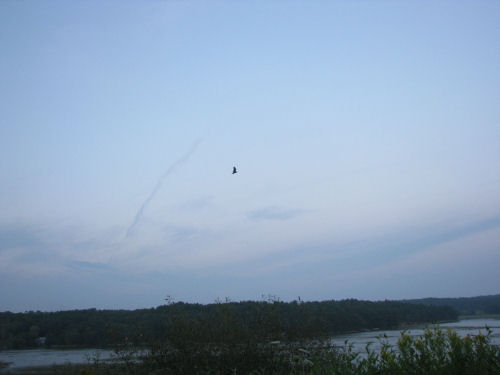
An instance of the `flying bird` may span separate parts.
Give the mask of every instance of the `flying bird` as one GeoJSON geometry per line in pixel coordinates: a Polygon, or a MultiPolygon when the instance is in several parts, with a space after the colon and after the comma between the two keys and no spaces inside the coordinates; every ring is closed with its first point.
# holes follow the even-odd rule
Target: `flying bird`
{"type": "Polygon", "coordinates": [[[235,166],[233,166],[233,169],[232,174],[236,174],[238,172],[235,166]]]}

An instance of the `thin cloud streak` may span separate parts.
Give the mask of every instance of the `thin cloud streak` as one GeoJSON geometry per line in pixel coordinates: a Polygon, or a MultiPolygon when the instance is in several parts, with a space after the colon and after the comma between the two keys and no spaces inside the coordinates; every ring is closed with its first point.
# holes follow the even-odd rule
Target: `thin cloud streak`
{"type": "Polygon", "coordinates": [[[134,229],[140,221],[146,208],[162,186],[165,179],[179,166],[188,161],[191,156],[195,153],[202,140],[201,138],[194,142],[189,151],[180,158],[170,165],[159,179],[156,184],[154,188],[150,194],[142,204],[136,214],[132,223],[128,228],[126,232],[125,238],[128,238],[132,233],[134,229]]]}
{"type": "Polygon", "coordinates": [[[113,268],[107,264],[98,262],[80,261],[73,261],[68,264],[69,267],[73,268],[91,270],[95,271],[104,270],[110,270],[113,268]]]}
{"type": "Polygon", "coordinates": [[[271,207],[267,207],[257,210],[248,213],[247,217],[251,220],[259,221],[260,220],[276,220],[283,221],[291,219],[305,212],[304,210],[296,209],[288,209],[272,206],[271,207]]]}

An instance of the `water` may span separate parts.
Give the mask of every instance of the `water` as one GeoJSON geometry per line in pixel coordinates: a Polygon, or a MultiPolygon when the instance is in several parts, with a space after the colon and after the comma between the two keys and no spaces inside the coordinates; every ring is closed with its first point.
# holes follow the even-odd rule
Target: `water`
{"type": "MultiPolygon", "coordinates": [[[[385,330],[383,331],[374,331],[341,335],[332,337],[332,343],[340,346],[344,345],[346,339],[350,343],[354,345],[354,349],[358,351],[364,351],[367,344],[370,344],[370,349],[377,351],[381,348],[383,341],[392,346],[396,346],[397,342],[401,335],[401,330],[385,330]]],[[[500,346],[500,319],[470,319],[468,320],[462,320],[455,322],[439,324],[441,328],[450,328],[457,332],[462,337],[469,335],[477,335],[478,333],[487,334],[485,326],[491,329],[491,343],[500,346]]],[[[435,327],[432,325],[429,326],[409,329],[404,332],[412,337],[423,335],[425,328],[435,327]]]]}
{"type": "Polygon", "coordinates": [[[98,349],[70,349],[66,350],[48,349],[32,349],[28,350],[8,350],[0,352],[0,361],[9,362],[8,370],[17,369],[25,367],[40,366],[50,366],[54,364],[77,363],[87,363],[88,361],[92,362],[95,357],[101,360],[111,359],[114,353],[112,350],[98,349]]]}
{"type": "MultiPolygon", "coordinates": [[[[31,350],[13,350],[0,352],[0,361],[10,362],[9,370],[26,367],[37,366],[49,366],[54,364],[77,363],[83,363],[92,362],[95,357],[101,360],[105,360],[113,358],[114,352],[110,350],[94,349],[60,350],[46,349],[35,349],[31,350]]],[[[362,351],[369,342],[371,350],[376,350],[380,349],[381,343],[379,338],[381,338],[389,344],[395,346],[400,336],[401,330],[386,330],[384,331],[375,331],[349,334],[336,336],[332,338],[332,342],[337,345],[343,345],[346,340],[354,345],[355,350],[362,351]]],[[[485,326],[487,326],[492,330],[491,339],[492,343],[500,346],[500,320],[496,319],[472,319],[470,320],[462,320],[457,322],[441,324],[440,327],[449,327],[456,331],[460,336],[475,335],[480,332],[486,334],[485,326]]],[[[406,333],[412,336],[418,336],[423,334],[425,327],[407,330],[406,333]]]]}

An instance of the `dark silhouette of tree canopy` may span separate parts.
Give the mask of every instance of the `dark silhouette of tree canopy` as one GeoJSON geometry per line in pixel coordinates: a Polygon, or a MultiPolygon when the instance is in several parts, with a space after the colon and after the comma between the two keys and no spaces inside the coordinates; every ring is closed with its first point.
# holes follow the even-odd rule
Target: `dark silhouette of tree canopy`
{"type": "Polygon", "coordinates": [[[16,313],[6,312],[0,313],[0,349],[16,349],[33,347],[43,345],[47,347],[71,346],[86,347],[107,347],[122,343],[124,339],[133,340],[137,343],[159,341],[172,338],[181,332],[184,338],[188,332],[192,332],[192,340],[219,341],[257,337],[263,340],[297,340],[363,330],[396,328],[410,324],[457,319],[457,312],[449,306],[428,306],[420,304],[391,301],[374,302],[351,300],[312,302],[282,302],[277,300],[216,303],[205,305],[179,302],[148,309],[130,310],[98,310],[94,309],[51,312],[34,312],[16,313]]]}
{"type": "Polygon", "coordinates": [[[500,314],[500,295],[491,295],[487,296],[468,297],[454,298],[430,298],[407,300],[402,302],[417,303],[432,306],[449,306],[454,308],[461,315],[470,315],[493,314],[500,314]]]}

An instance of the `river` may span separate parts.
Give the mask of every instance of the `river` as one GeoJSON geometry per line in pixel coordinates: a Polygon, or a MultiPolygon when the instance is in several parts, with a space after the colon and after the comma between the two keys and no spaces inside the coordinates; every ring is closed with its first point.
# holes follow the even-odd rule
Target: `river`
{"type": "MultiPolygon", "coordinates": [[[[373,331],[340,335],[332,337],[332,341],[335,345],[342,346],[346,340],[354,345],[354,348],[359,351],[364,351],[367,344],[370,344],[370,349],[377,351],[381,348],[382,342],[386,342],[392,346],[396,346],[397,342],[401,335],[401,330],[383,330],[379,331],[373,331]]],[[[470,319],[447,323],[439,324],[441,328],[450,328],[457,332],[462,337],[469,335],[476,335],[479,333],[486,334],[486,326],[491,329],[491,343],[500,347],[500,319],[489,319],[470,319]]],[[[426,327],[419,327],[406,330],[405,333],[411,336],[422,336],[426,327]]]]}
{"type": "MultiPolygon", "coordinates": [[[[114,351],[102,349],[77,349],[67,350],[45,349],[34,349],[30,350],[12,350],[0,351],[0,361],[11,363],[6,370],[13,370],[25,367],[40,366],[49,366],[54,364],[77,363],[92,363],[94,359],[105,360],[110,359],[114,357],[114,351]]],[[[332,343],[342,346],[346,340],[354,345],[355,350],[363,351],[366,345],[370,343],[370,348],[377,351],[381,345],[381,338],[390,345],[396,345],[397,341],[401,334],[401,330],[385,330],[346,334],[332,337],[332,343]]],[[[440,326],[450,328],[456,331],[460,336],[475,335],[480,332],[486,334],[485,325],[491,329],[491,342],[496,345],[500,345],[500,319],[469,319],[450,323],[440,324],[440,326]]],[[[425,328],[414,328],[404,331],[412,336],[419,336],[423,334],[425,328]]]]}

